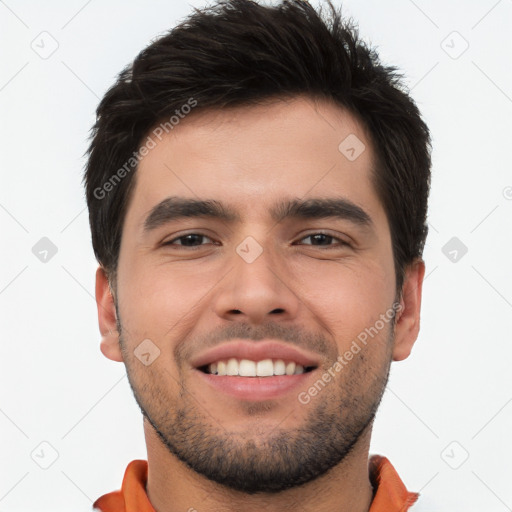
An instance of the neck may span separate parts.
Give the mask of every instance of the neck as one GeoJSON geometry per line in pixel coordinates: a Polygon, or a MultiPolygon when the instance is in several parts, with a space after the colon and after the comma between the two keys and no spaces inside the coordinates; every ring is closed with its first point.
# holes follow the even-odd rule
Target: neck
{"type": "Polygon", "coordinates": [[[203,512],[227,512],[243,510],[247,512],[259,512],[262,508],[270,512],[297,510],[297,504],[301,505],[300,510],[306,512],[368,512],[373,496],[373,491],[368,474],[368,456],[371,431],[371,424],[361,436],[353,449],[342,462],[319,478],[298,487],[271,494],[261,493],[251,495],[230,489],[208,479],[192,470],[171,453],[167,449],[147,420],[143,420],[148,456],[148,478],[146,489],[150,501],[156,512],[198,511],[203,512]]]}

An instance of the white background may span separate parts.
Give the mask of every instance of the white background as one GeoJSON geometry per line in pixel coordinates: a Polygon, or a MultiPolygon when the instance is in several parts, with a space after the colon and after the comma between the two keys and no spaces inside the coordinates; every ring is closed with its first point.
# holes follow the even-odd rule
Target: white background
{"type": "MultiPolygon", "coordinates": [[[[94,290],[95,267],[81,178],[88,134],[97,104],[118,73],[142,48],[204,2],[166,1],[4,1],[0,1],[1,60],[0,65],[1,174],[0,217],[2,240],[0,275],[1,346],[0,375],[0,511],[52,511],[87,510],[99,495],[119,488],[128,461],[146,457],[141,416],[127,382],[123,365],[106,360],[100,353],[94,290]],[[48,237],[59,251],[44,264],[31,251],[42,237],[48,237]],[[47,31],[59,43],[56,52],[44,60],[31,48],[45,38],[45,48],[52,48],[47,31]],[[38,466],[51,462],[53,449],[59,456],[47,470],[38,466]]],[[[421,491],[428,512],[480,511],[497,512],[512,510],[511,429],[512,425],[511,328],[512,310],[512,176],[510,160],[512,105],[512,1],[346,0],[345,13],[357,19],[363,37],[378,47],[382,59],[401,68],[433,135],[433,177],[429,216],[430,232],[424,256],[427,264],[421,333],[410,359],[393,365],[389,386],[376,420],[371,451],[389,457],[410,490],[421,491]],[[441,250],[455,236],[469,249],[453,263],[441,250]]]]}

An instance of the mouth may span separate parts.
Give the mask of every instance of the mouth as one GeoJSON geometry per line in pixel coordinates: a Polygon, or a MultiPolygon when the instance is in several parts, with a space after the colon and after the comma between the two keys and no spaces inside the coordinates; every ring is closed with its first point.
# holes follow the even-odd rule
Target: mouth
{"type": "Polygon", "coordinates": [[[265,359],[257,361],[246,359],[231,358],[226,360],[221,360],[195,368],[197,372],[203,382],[215,392],[215,400],[221,393],[243,401],[257,401],[283,399],[294,392],[298,393],[300,389],[306,389],[311,376],[318,367],[314,366],[305,366],[292,361],[265,359]]]}
{"type": "Polygon", "coordinates": [[[316,374],[321,364],[319,355],[305,350],[300,350],[293,345],[271,340],[263,340],[256,343],[243,340],[236,341],[221,344],[209,350],[199,354],[191,360],[191,366],[195,371],[200,385],[214,392],[211,399],[215,400],[222,395],[227,395],[244,401],[248,400],[253,401],[283,399],[302,388],[307,386],[316,374]]]}
{"type": "Polygon", "coordinates": [[[298,375],[310,372],[317,368],[314,366],[305,366],[294,361],[286,361],[282,359],[271,359],[269,358],[257,361],[246,359],[229,358],[220,360],[198,367],[201,372],[211,375],[220,376],[251,377],[263,377],[286,376],[298,375]]]}

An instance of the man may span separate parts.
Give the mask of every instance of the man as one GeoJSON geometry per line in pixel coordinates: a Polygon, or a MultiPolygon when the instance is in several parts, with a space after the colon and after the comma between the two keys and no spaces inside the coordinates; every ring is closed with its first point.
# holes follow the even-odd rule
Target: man
{"type": "Polygon", "coordinates": [[[101,511],[147,512],[265,510],[378,512],[408,510],[419,494],[408,491],[390,462],[382,456],[368,454],[373,420],[387,382],[391,362],[407,358],[419,332],[427,203],[430,178],[429,132],[412,100],[402,89],[394,69],[384,66],[331,4],[329,17],[300,0],[265,7],[249,0],[226,0],[199,11],[145,49],[121,75],[99,104],[85,176],[94,251],[100,264],[95,278],[102,354],[126,365],[129,382],[143,414],[148,461],[131,461],[126,470],[121,490],[102,496],[93,505],[101,511]]]}

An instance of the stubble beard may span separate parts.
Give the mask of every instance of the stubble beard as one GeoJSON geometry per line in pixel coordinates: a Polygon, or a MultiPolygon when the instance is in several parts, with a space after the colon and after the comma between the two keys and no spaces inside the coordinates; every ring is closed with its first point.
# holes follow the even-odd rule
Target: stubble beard
{"type": "MultiPolygon", "coordinates": [[[[151,381],[137,383],[137,377],[141,370],[134,367],[138,362],[130,358],[125,359],[130,385],[142,413],[169,452],[175,456],[195,472],[230,489],[250,494],[261,493],[276,493],[299,486],[316,479],[344,461],[371,426],[389,378],[390,359],[382,362],[376,374],[369,375],[369,369],[365,365],[365,355],[360,353],[341,372],[340,378],[331,382],[313,399],[305,406],[297,400],[297,407],[307,407],[307,415],[303,424],[291,429],[276,427],[269,431],[259,430],[249,414],[247,423],[252,427],[245,433],[234,432],[215,421],[212,417],[186,389],[180,379],[180,392],[177,398],[172,397],[162,384],[166,380],[155,375],[151,381]],[[361,394],[360,383],[373,379],[365,393],[361,394]]],[[[252,414],[263,413],[264,403],[253,406],[252,414]]],[[[387,339],[388,346],[392,344],[394,333],[392,324],[387,339]]]]}

